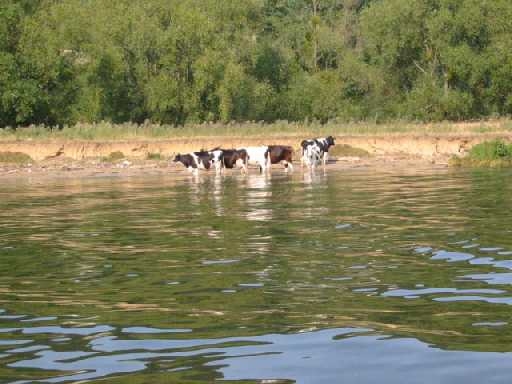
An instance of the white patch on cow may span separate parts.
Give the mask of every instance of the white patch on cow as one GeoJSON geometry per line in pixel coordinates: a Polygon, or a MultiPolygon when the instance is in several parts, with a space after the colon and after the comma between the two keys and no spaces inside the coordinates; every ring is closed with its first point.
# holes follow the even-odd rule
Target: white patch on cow
{"type": "Polygon", "coordinates": [[[285,168],[285,172],[291,171],[292,173],[293,171],[293,167],[292,163],[285,160],[283,160],[283,164],[285,168]]]}
{"type": "Polygon", "coordinates": [[[224,167],[224,166],[222,158],[223,151],[221,150],[216,150],[209,152],[213,157],[211,161],[211,162],[217,173],[221,172],[224,167]]]}
{"type": "Polygon", "coordinates": [[[244,160],[242,159],[237,159],[235,163],[235,165],[237,168],[241,168],[243,173],[247,173],[247,166],[244,160]]]}
{"type": "Polygon", "coordinates": [[[327,146],[327,138],[322,138],[318,139],[315,139],[319,142],[325,147],[327,146]]]}
{"type": "Polygon", "coordinates": [[[195,169],[205,169],[204,165],[200,158],[194,153],[193,152],[189,154],[193,157],[193,158],[197,168],[195,169]]]}
{"type": "Polygon", "coordinates": [[[252,147],[241,148],[239,149],[243,149],[247,152],[248,158],[248,165],[256,165],[260,167],[261,171],[265,171],[268,167],[269,159],[267,159],[266,154],[268,151],[268,146],[260,146],[256,147],[252,147]]]}

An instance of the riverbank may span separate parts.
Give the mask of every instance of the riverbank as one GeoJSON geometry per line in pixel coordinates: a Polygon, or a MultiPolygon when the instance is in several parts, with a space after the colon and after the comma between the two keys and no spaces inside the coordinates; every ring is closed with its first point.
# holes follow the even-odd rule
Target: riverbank
{"type": "MultiPolygon", "coordinates": [[[[162,173],[174,168],[174,164],[170,161],[175,154],[216,147],[233,148],[256,145],[273,144],[290,145],[298,149],[304,136],[296,135],[282,135],[265,138],[261,137],[224,136],[163,139],[99,140],[70,140],[64,139],[40,140],[0,140],[0,154],[17,156],[3,156],[8,159],[12,157],[16,160],[0,163],[0,176],[10,175],[49,174],[57,175],[61,173],[83,175],[107,174],[162,173]]],[[[337,167],[381,166],[386,163],[395,166],[408,166],[412,163],[417,164],[434,164],[438,166],[447,165],[450,156],[464,156],[475,144],[499,138],[512,143],[512,133],[472,133],[461,134],[452,133],[438,134],[341,135],[336,138],[337,145],[331,151],[331,158],[337,167]]]]}

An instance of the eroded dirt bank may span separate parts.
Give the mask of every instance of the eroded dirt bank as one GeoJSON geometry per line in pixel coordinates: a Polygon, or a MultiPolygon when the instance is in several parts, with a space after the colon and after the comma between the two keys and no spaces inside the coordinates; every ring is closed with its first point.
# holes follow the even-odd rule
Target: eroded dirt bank
{"type": "MultiPolygon", "coordinates": [[[[75,160],[107,156],[113,152],[122,152],[126,157],[144,159],[150,154],[158,154],[169,157],[176,153],[195,151],[202,148],[209,149],[216,147],[233,148],[252,145],[275,144],[290,145],[298,149],[302,137],[283,136],[279,138],[227,137],[182,139],[107,141],[38,141],[0,141],[0,152],[21,152],[26,154],[36,161],[57,157],[63,157],[75,160]]],[[[474,145],[486,140],[501,138],[512,142],[512,133],[505,134],[429,135],[346,136],[337,137],[337,144],[344,144],[363,149],[374,155],[394,155],[399,154],[429,158],[441,156],[463,155],[474,145]]]]}
{"type": "MultiPolygon", "coordinates": [[[[7,175],[33,173],[85,173],[90,174],[105,173],[162,172],[168,171],[170,166],[169,158],[175,154],[218,147],[231,148],[256,145],[271,144],[290,145],[298,149],[303,138],[296,135],[270,138],[238,137],[215,137],[183,139],[107,141],[66,141],[62,140],[44,141],[40,140],[26,141],[0,141],[0,153],[17,152],[27,154],[33,161],[27,164],[0,164],[0,175],[7,175]],[[122,159],[106,160],[113,152],[122,152],[122,159]]],[[[450,157],[454,155],[464,156],[473,145],[484,141],[499,138],[512,142],[512,133],[498,134],[395,135],[375,136],[337,136],[337,146],[333,153],[338,165],[343,167],[374,166],[384,163],[396,166],[410,166],[411,162],[428,164],[445,165],[450,157]],[[340,150],[343,145],[365,150],[370,156],[357,156],[340,150]]]]}

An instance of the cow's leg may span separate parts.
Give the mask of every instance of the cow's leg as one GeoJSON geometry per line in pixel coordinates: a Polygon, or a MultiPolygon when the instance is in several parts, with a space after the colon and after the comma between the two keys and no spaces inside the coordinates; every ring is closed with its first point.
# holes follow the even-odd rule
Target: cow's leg
{"type": "Polygon", "coordinates": [[[323,153],[323,165],[325,166],[327,164],[328,158],[328,153],[327,151],[323,153]]]}
{"type": "Polygon", "coordinates": [[[315,147],[310,147],[308,154],[308,162],[309,167],[313,169],[317,164],[316,165],[318,155],[315,147]]]}
{"type": "Polygon", "coordinates": [[[286,172],[291,171],[293,171],[293,168],[292,163],[287,160],[283,160],[283,164],[285,168],[285,170],[286,172]]]}
{"type": "Polygon", "coordinates": [[[311,157],[311,169],[315,169],[317,165],[320,160],[319,158],[319,154],[315,151],[313,151],[311,157]]]}

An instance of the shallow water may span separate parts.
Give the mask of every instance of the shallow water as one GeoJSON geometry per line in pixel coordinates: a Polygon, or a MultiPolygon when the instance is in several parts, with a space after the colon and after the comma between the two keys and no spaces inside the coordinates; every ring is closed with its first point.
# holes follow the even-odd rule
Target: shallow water
{"type": "Polygon", "coordinates": [[[512,171],[458,171],[423,169],[399,171],[341,170],[318,171],[315,175],[277,171],[271,176],[229,174],[220,178],[212,174],[195,177],[180,172],[158,177],[103,177],[76,179],[14,179],[0,185],[0,382],[57,382],[96,381],[104,383],[202,383],[220,379],[243,383],[265,380],[306,383],[506,383],[512,372],[512,171]]]}

